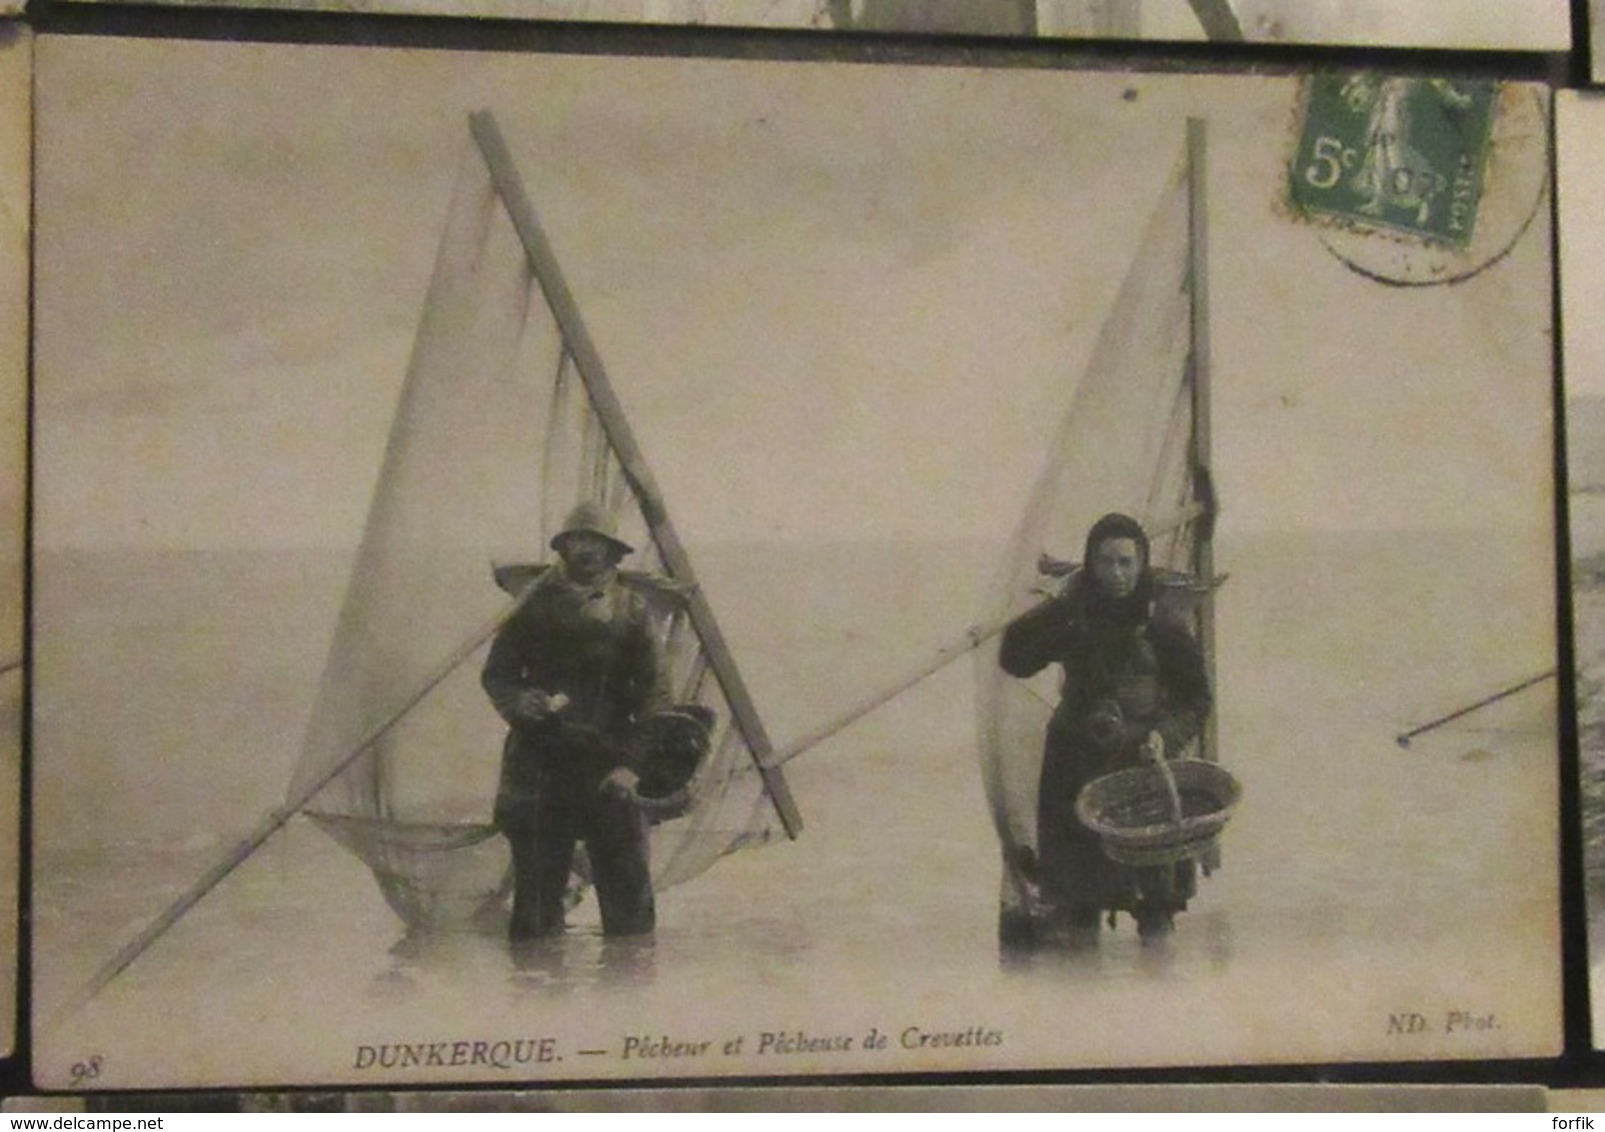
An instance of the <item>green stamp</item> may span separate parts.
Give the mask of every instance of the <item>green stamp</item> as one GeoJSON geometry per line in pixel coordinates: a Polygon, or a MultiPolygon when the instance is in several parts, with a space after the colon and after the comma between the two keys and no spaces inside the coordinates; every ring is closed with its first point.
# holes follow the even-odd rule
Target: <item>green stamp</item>
{"type": "Polygon", "coordinates": [[[1471,244],[1484,192],[1485,162],[1498,91],[1494,82],[1360,74],[1319,74],[1310,79],[1298,147],[1289,171],[1289,199],[1297,212],[1346,225],[1405,234],[1427,242],[1464,249],[1471,244]]]}

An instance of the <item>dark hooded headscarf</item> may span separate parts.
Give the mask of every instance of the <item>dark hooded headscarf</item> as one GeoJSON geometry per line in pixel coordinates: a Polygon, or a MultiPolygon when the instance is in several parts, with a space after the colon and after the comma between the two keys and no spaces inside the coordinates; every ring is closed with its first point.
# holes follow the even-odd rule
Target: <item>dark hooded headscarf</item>
{"type": "Polygon", "coordinates": [[[1085,543],[1081,583],[1082,595],[1088,612],[1094,620],[1113,626],[1134,626],[1144,621],[1147,617],[1153,593],[1149,538],[1139,522],[1125,514],[1109,513],[1100,518],[1089,530],[1085,543]],[[1091,568],[1098,546],[1108,539],[1133,539],[1142,557],[1142,569],[1133,593],[1123,598],[1106,593],[1098,584],[1091,568]]]}

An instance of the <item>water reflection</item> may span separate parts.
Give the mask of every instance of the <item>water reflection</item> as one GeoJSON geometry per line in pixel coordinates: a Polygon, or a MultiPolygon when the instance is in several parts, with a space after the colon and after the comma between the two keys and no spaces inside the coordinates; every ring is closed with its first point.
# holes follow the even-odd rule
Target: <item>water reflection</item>
{"type": "Polygon", "coordinates": [[[639,988],[649,986],[656,980],[658,950],[655,938],[651,935],[607,937],[594,930],[571,930],[566,933],[542,939],[514,942],[508,949],[513,968],[513,984],[520,989],[565,993],[583,986],[639,988]]]}
{"type": "Polygon", "coordinates": [[[1014,941],[999,945],[999,968],[1006,977],[1044,977],[1155,978],[1188,977],[1201,974],[1220,975],[1227,970],[1236,951],[1232,919],[1223,909],[1178,916],[1174,933],[1141,940],[1129,918],[1121,917],[1101,921],[1096,931],[1057,924],[1043,926],[1031,941],[1014,941]]]}
{"type": "Polygon", "coordinates": [[[561,936],[515,941],[509,947],[513,968],[512,983],[520,990],[562,991],[568,987],[570,978],[567,941],[561,936]]]}

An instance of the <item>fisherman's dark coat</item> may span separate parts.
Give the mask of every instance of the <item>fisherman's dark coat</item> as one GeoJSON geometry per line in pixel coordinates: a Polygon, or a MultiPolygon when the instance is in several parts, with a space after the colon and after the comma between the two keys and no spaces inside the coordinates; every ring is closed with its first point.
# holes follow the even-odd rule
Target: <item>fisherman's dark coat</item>
{"type": "Polygon", "coordinates": [[[1194,886],[1190,864],[1172,877],[1142,876],[1159,870],[1133,870],[1109,860],[1095,835],[1076,819],[1075,802],[1082,788],[1096,777],[1140,763],[1142,744],[1151,731],[1163,737],[1167,757],[1175,757],[1199,735],[1212,703],[1204,656],[1190,629],[1170,617],[1155,616],[1152,579],[1146,577],[1134,597],[1118,601],[1102,594],[1088,572],[1074,576],[1064,595],[1018,618],[1005,629],[998,662],[1009,675],[1026,678],[1055,663],[1062,668],[1061,697],[1047,729],[1039,784],[1037,868],[1042,897],[1057,910],[1086,912],[1091,909],[1135,911],[1140,900],[1158,901],[1168,912],[1181,909],[1194,886]]]}
{"type": "Polygon", "coordinates": [[[554,782],[561,788],[596,788],[611,771],[623,765],[639,771],[640,750],[634,741],[639,722],[668,705],[663,669],[644,597],[611,576],[596,586],[576,587],[555,570],[544,576],[496,635],[481,678],[485,691],[510,728],[505,747],[495,815],[499,827],[527,821],[527,808],[554,782]],[[515,707],[520,693],[532,690],[567,697],[567,705],[543,721],[532,722],[519,718],[515,707]]]}

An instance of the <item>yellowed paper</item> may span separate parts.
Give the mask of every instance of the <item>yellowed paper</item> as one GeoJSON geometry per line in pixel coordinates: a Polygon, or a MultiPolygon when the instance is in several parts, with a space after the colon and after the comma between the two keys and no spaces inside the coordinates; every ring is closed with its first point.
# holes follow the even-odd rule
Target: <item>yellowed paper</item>
{"type": "MultiPolygon", "coordinates": [[[[1434,721],[1555,664],[1547,135],[1498,128],[1478,235],[1465,254],[1293,212],[1287,178],[1327,171],[1295,162],[1305,90],[1297,79],[541,56],[48,37],[40,42],[36,378],[33,1067],[42,1088],[373,1085],[1542,1057],[1561,1049],[1554,680],[1439,725],[1434,721]],[[744,848],[660,896],[652,946],[603,939],[587,894],[560,940],[518,956],[498,928],[408,935],[366,867],[296,816],[135,956],[130,942],[285,800],[338,618],[379,471],[473,111],[490,107],[777,748],[817,727],[972,625],[1185,144],[1187,116],[1206,119],[1216,529],[1216,715],[1221,760],[1245,786],[1211,874],[1164,946],[1143,946],[1123,915],[1091,951],[999,955],[999,848],[977,756],[976,667],[954,664],[785,767],[807,824],[800,839],[744,848]]],[[[472,696],[472,728],[442,736],[435,771],[474,786],[488,821],[503,727],[472,696]]],[[[1500,89],[1505,123],[1544,119],[1541,88],[1500,89]]],[[[451,595],[418,591],[417,618],[451,595]]]]}
{"type": "Polygon", "coordinates": [[[1110,38],[1181,42],[1206,40],[1389,47],[1562,52],[1570,47],[1570,14],[1565,0],[1531,0],[1518,6],[1491,0],[1421,0],[1405,6],[1381,0],[1024,0],[160,0],[173,5],[294,9],[598,22],[808,29],[822,31],[1093,39],[1110,38]]]}
{"type": "Polygon", "coordinates": [[[21,25],[0,23],[0,277],[5,281],[0,287],[0,1053],[10,1054],[15,1032],[18,971],[17,911],[20,868],[20,777],[23,713],[24,537],[27,466],[27,375],[31,119],[31,36],[21,25]]]}
{"type": "Polygon", "coordinates": [[[1605,450],[1605,339],[1589,314],[1605,287],[1597,266],[1605,246],[1605,213],[1591,191],[1605,180],[1599,144],[1605,137],[1605,103],[1593,95],[1567,91],[1557,102],[1558,169],[1560,178],[1562,301],[1565,356],[1564,371],[1574,647],[1583,824],[1585,903],[1588,913],[1591,1001],[1597,1044],[1603,997],[1601,950],[1605,945],[1601,888],[1605,881],[1605,848],[1599,831],[1605,804],[1605,737],[1601,731],[1602,627],[1605,617],[1600,591],[1600,562],[1605,549],[1600,523],[1601,463],[1605,450]]]}

